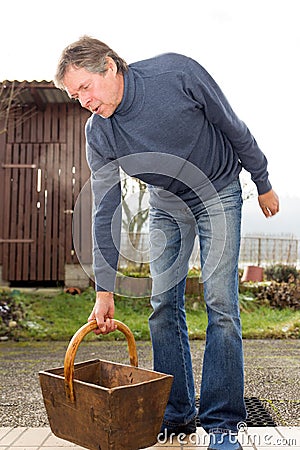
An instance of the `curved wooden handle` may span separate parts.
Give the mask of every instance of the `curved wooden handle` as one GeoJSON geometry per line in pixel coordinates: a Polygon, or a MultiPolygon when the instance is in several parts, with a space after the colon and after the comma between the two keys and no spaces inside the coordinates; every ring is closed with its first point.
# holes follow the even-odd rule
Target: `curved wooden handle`
{"type": "MultiPolygon", "coordinates": [[[[65,391],[68,398],[73,402],[75,401],[74,390],[74,364],[76,353],[81,342],[86,335],[93,330],[97,328],[97,324],[96,320],[92,320],[94,321],[89,322],[84,325],[75,333],[70,342],[66,351],[64,362],[65,391]]],[[[123,323],[115,319],[114,321],[117,326],[117,329],[122,332],[125,336],[127,340],[130,362],[132,366],[138,367],[138,359],[135,339],[130,329],[123,323]]]]}

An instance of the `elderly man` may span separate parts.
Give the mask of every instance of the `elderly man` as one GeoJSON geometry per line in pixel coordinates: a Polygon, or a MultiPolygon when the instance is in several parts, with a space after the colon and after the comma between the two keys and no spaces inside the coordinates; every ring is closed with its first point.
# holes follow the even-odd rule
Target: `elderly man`
{"type": "Polygon", "coordinates": [[[168,435],[189,434],[196,430],[195,419],[199,413],[201,425],[210,435],[209,449],[235,450],[242,449],[237,439],[238,423],[244,420],[246,415],[243,392],[243,358],[241,328],[238,301],[238,264],[242,201],[239,174],[243,167],[249,172],[257,188],[259,204],[266,218],[275,214],[279,211],[278,198],[268,179],[267,160],[247,127],[235,114],[218,85],[200,64],[188,57],[176,54],[166,54],[128,65],[110,47],[98,40],[85,36],[62,51],[54,83],[92,113],[86,125],[87,159],[91,170],[94,201],[93,226],[93,248],[96,289],[96,302],[88,320],[96,319],[99,333],[108,333],[114,330],[114,291],[120,236],[120,190],[119,169],[148,183],[150,194],[150,266],[153,283],[151,302],[153,309],[149,322],[153,349],[154,370],[172,374],[174,380],[161,431],[168,435]],[[204,294],[208,316],[199,411],[195,407],[195,391],[184,304],[184,293],[189,260],[196,235],[199,237],[204,294]]]}

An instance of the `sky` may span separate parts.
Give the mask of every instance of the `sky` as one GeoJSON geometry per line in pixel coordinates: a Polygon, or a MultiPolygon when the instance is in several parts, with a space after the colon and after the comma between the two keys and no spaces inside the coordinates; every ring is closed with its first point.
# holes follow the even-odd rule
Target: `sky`
{"type": "Polygon", "coordinates": [[[87,33],[105,42],[129,63],[171,51],[191,56],[203,65],[219,84],[239,117],[247,124],[268,159],[271,184],[282,199],[300,202],[299,177],[300,165],[299,138],[300,70],[299,51],[300,45],[299,0],[145,0],[116,0],[112,1],[92,0],[79,2],[75,0],[56,0],[45,3],[38,0],[14,0],[13,7],[1,7],[7,20],[1,20],[0,35],[0,80],[52,80],[62,48],[87,33]]]}

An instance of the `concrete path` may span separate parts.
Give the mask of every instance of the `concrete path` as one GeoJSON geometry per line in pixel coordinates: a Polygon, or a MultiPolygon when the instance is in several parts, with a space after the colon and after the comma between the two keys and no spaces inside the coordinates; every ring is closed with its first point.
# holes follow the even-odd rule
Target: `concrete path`
{"type": "MultiPolygon", "coordinates": [[[[84,448],[58,438],[52,434],[49,427],[38,427],[34,428],[18,427],[14,428],[8,427],[0,428],[0,450],[78,450],[84,448]]],[[[271,428],[265,427],[257,428],[253,427],[239,434],[239,440],[245,450],[264,450],[276,448],[290,450],[300,450],[300,427],[279,427],[271,428]]],[[[154,446],[147,449],[159,450],[160,449],[168,450],[176,449],[180,450],[199,449],[206,449],[208,444],[208,439],[207,435],[202,428],[198,428],[196,433],[181,439],[176,439],[166,442],[163,439],[154,446]]]]}

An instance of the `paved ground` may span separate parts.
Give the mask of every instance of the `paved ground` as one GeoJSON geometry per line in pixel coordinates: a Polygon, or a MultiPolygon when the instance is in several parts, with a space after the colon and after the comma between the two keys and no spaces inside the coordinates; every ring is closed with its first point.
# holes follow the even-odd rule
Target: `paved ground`
{"type": "MultiPolygon", "coordinates": [[[[68,343],[64,342],[55,342],[45,343],[41,342],[25,343],[0,342],[0,427],[42,427],[49,426],[44,406],[38,378],[38,371],[62,366],[66,348],[68,343]]],[[[256,397],[261,399],[264,407],[274,420],[277,426],[300,426],[300,340],[244,340],[245,356],[245,397],[256,397]]],[[[76,361],[82,361],[97,358],[124,363],[128,363],[127,346],[125,342],[112,342],[95,341],[82,343],[79,348],[76,361]]],[[[197,387],[201,380],[201,367],[204,345],[204,341],[192,341],[191,345],[196,383],[197,387]]],[[[151,369],[151,347],[149,342],[137,342],[139,359],[139,366],[151,369]]]]}
{"type": "MultiPolygon", "coordinates": [[[[53,435],[48,427],[30,428],[0,428],[0,450],[80,450],[84,448],[73,444],[68,441],[60,439],[53,435]]],[[[251,428],[246,431],[239,434],[239,441],[245,450],[264,450],[276,448],[288,450],[300,450],[300,427],[277,427],[275,428],[251,428]]],[[[161,449],[166,450],[175,450],[206,449],[208,444],[208,439],[207,435],[202,428],[197,428],[197,432],[186,437],[182,436],[176,439],[166,441],[162,439],[154,446],[148,447],[148,450],[157,450],[161,449]]]]}

